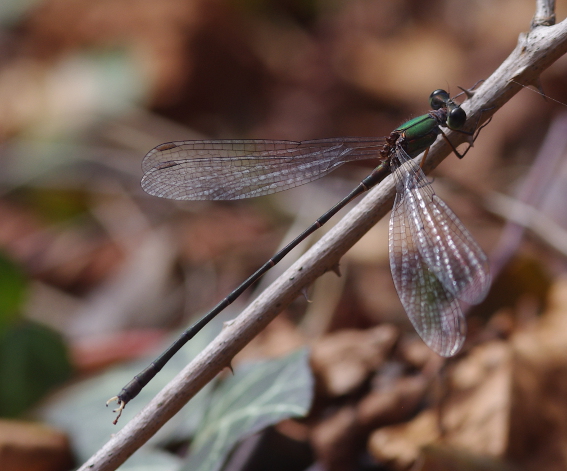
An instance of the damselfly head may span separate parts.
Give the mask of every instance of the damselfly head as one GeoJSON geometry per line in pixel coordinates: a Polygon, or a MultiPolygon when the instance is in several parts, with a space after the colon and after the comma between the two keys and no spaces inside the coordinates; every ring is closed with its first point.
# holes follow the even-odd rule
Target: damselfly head
{"type": "Polygon", "coordinates": [[[437,110],[447,106],[448,102],[451,101],[450,95],[445,90],[439,89],[432,92],[429,98],[429,102],[430,106],[433,110],[437,110]]]}
{"type": "Polygon", "coordinates": [[[465,111],[461,107],[450,100],[450,102],[447,107],[448,111],[446,123],[449,128],[455,130],[460,130],[465,124],[467,117],[465,111]]]}
{"type": "Polygon", "coordinates": [[[465,124],[467,118],[464,110],[452,100],[449,94],[445,90],[439,89],[431,93],[429,100],[430,105],[433,110],[438,110],[444,108],[447,110],[447,114],[446,123],[449,128],[455,130],[460,130],[465,124]]]}

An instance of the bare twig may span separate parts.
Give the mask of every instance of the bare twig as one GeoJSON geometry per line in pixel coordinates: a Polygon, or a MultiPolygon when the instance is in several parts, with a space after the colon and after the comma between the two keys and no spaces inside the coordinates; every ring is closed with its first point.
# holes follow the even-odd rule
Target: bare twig
{"type": "MultiPolygon", "coordinates": [[[[534,234],[551,247],[561,253],[567,256],[567,231],[538,208],[525,203],[521,201],[499,193],[494,192],[489,196],[487,207],[489,210],[507,220],[508,222],[507,230],[504,235],[509,233],[513,234],[512,246],[503,248],[507,251],[502,255],[507,256],[511,251],[517,247],[520,238],[523,236],[524,228],[531,230],[534,234]]],[[[493,270],[500,269],[510,257],[497,260],[498,266],[492,266],[493,270]]]]}
{"type": "Polygon", "coordinates": [[[531,27],[533,29],[539,26],[549,26],[554,25],[556,20],[555,11],[555,0],[536,0],[536,12],[532,20],[531,27]]]}
{"type": "Polygon", "coordinates": [[[493,279],[497,277],[502,268],[509,260],[516,250],[523,236],[525,227],[529,229],[555,249],[567,255],[567,238],[564,230],[542,213],[540,207],[543,199],[558,174],[558,169],[567,147],[567,114],[562,114],[553,122],[528,174],[521,184],[513,199],[499,194],[490,195],[486,200],[488,209],[506,219],[507,223],[500,235],[499,241],[491,255],[491,267],[493,279]]]}
{"type": "MultiPolygon", "coordinates": [[[[83,470],[100,471],[114,470],[145,442],[176,413],[206,384],[230,363],[231,359],[310,283],[337,264],[342,256],[381,218],[391,209],[394,192],[393,180],[389,176],[382,184],[375,188],[330,231],[301,258],[267,289],[244,311],[196,358],[133,419],[79,469],[83,470]]],[[[492,76],[487,79],[474,93],[464,106],[471,123],[484,122],[522,88],[511,79],[523,84],[535,83],[542,72],[567,51],[567,20],[555,26],[536,27],[528,34],[521,35],[517,47],[492,76]]],[[[448,145],[441,138],[431,147],[426,167],[428,171],[440,163],[450,152],[448,145]]],[[[462,134],[450,133],[453,142],[462,143],[466,139],[462,134]]]]}

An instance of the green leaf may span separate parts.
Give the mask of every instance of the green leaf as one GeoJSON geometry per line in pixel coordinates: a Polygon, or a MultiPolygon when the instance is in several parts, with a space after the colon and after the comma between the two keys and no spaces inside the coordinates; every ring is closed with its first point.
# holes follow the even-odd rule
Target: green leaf
{"type": "Polygon", "coordinates": [[[65,381],[70,377],[72,370],[68,357],[65,344],[59,334],[40,324],[29,322],[20,322],[4,329],[0,336],[0,402],[0,416],[9,417],[18,416],[45,395],[49,390],[65,381]]]}
{"type": "MultiPolygon", "coordinates": [[[[186,351],[182,349],[124,410],[117,426],[112,424],[116,414],[111,411],[115,403],[105,407],[105,403],[109,397],[118,393],[124,385],[150,363],[150,358],[117,368],[66,389],[41,411],[41,417],[69,434],[74,452],[79,462],[85,461],[109,440],[110,436],[124,426],[195,356],[193,351],[186,351]]],[[[194,432],[206,408],[207,398],[212,386],[207,385],[147,443],[139,452],[148,453],[159,445],[188,439],[188,436],[194,432]]]]}
{"type": "Polygon", "coordinates": [[[13,321],[19,317],[27,292],[27,280],[23,272],[19,266],[0,252],[0,333],[10,325],[13,321]]]}
{"type": "MultiPolygon", "coordinates": [[[[208,325],[170,360],[160,372],[124,410],[117,426],[112,424],[115,416],[111,410],[114,403],[107,408],[104,404],[108,398],[119,393],[122,387],[150,363],[154,358],[154,354],[141,360],[114,368],[96,377],[86,380],[62,391],[39,411],[40,417],[52,424],[64,430],[69,434],[74,452],[79,462],[85,461],[110,439],[110,435],[124,426],[208,344],[221,330],[222,323],[235,315],[235,311],[227,311],[208,325]]],[[[213,383],[209,383],[200,392],[130,459],[120,469],[137,469],[139,463],[147,463],[146,469],[155,469],[150,464],[158,454],[162,462],[165,453],[159,446],[188,441],[197,429],[206,410],[213,383]]],[[[178,336],[178,332],[165,342],[164,349],[178,336]]],[[[155,471],[167,469],[156,465],[155,471]]],[[[177,458],[171,453],[171,459],[176,462],[177,458]]]]}
{"type": "MultiPolygon", "coordinates": [[[[214,383],[210,383],[201,391],[153,437],[122,466],[121,470],[149,470],[156,471],[179,470],[181,459],[163,448],[189,441],[200,429],[202,433],[209,434],[209,426],[203,428],[202,424],[208,424],[222,412],[223,401],[230,400],[233,407],[240,409],[248,418],[232,416],[232,425],[242,428],[232,428],[235,440],[287,417],[305,414],[311,401],[313,381],[309,369],[306,352],[302,351],[283,359],[240,368],[213,393],[214,383]],[[254,394],[246,400],[248,394],[254,394]]],[[[110,371],[72,386],[61,392],[42,408],[39,416],[69,433],[78,462],[83,462],[101,447],[118,428],[111,424],[114,416],[109,408],[104,408],[105,400],[116,393],[151,361],[152,357],[110,371]]],[[[233,310],[224,313],[209,324],[186,346],[178,352],[162,370],[125,409],[117,426],[124,426],[189,362],[219,333],[223,322],[233,317],[237,313],[233,310]]],[[[230,451],[232,445],[223,444],[230,451]]],[[[231,433],[230,442],[235,443],[231,433]]],[[[218,454],[219,459],[225,459],[218,454]]]]}
{"type": "Polygon", "coordinates": [[[182,470],[214,471],[219,470],[236,443],[268,426],[290,417],[302,417],[308,412],[313,397],[313,379],[309,365],[307,349],[303,349],[284,358],[244,366],[235,370],[234,375],[221,383],[212,396],[210,407],[192,445],[191,452],[182,470]]]}
{"type": "Polygon", "coordinates": [[[74,219],[83,215],[88,212],[89,197],[85,188],[64,188],[23,186],[14,190],[11,195],[11,200],[15,201],[34,211],[41,216],[43,220],[55,223],[59,223],[74,219]]]}

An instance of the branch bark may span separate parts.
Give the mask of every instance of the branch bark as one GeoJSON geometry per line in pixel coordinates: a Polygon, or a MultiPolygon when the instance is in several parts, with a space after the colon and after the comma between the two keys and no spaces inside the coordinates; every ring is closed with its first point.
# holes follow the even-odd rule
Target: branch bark
{"type": "MultiPolygon", "coordinates": [[[[174,415],[205,385],[230,363],[232,358],[279,313],[300,294],[302,289],[338,264],[341,258],[355,243],[391,209],[394,195],[393,180],[391,176],[374,189],[313,247],[269,287],[229,325],[225,327],[215,340],[196,358],[137,415],[79,469],[86,471],[106,471],[116,469],[174,415]]],[[[517,93],[522,88],[518,83],[525,85],[536,83],[541,73],[567,51],[567,19],[554,26],[535,26],[529,33],[520,35],[517,47],[495,72],[485,81],[463,105],[471,123],[484,122],[517,93]]],[[[431,148],[427,161],[426,171],[436,167],[450,152],[449,146],[441,138],[431,148]]],[[[451,141],[458,144],[466,140],[463,134],[449,132],[451,141]]]]}
{"type": "Polygon", "coordinates": [[[536,0],[536,12],[532,21],[531,25],[532,29],[538,26],[550,26],[555,24],[556,17],[555,14],[555,0],[536,0]]]}

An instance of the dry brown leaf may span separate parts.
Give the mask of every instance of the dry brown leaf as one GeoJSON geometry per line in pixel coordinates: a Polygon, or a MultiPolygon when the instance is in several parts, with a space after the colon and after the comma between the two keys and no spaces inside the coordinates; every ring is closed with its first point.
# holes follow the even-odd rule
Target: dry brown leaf
{"type": "Polygon", "coordinates": [[[352,464],[365,449],[369,434],[376,427],[399,422],[412,416],[415,412],[417,405],[422,401],[424,393],[427,387],[427,382],[424,376],[398,379],[388,383],[393,385],[371,393],[364,398],[358,405],[347,405],[317,424],[312,430],[311,441],[317,457],[328,470],[337,471],[352,469],[352,464]]]}
{"type": "Polygon", "coordinates": [[[417,376],[400,378],[394,382],[392,387],[384,390],[373,391],[369,394],[358,404],[357,411],[357,418],[360,425],[369,430],[386,425],[398,423],[408,419],[414,414],[419,403],[422,402],[429,382],[422,374],[417,376]]]}
{"type": "Polygon", "coordinates": [[[516,334],[512,339],[514,355],[513,388],[514,394],[511,406],[508,455],[510,459],[522,465],[524,469],[533,470],[559,471],[567,468],[567,456],[565,452],[567,441],[567,281],[563,279],[553,285],[549,298],[549,309],[533,328],[516,334]]]}
{"type": "Polygon", "coordinates": [[[11,420],[0,420],[0,462],[2,471],[58,471],[64,469],[70,469],[72,465],[72,456],[67,436],[56,429],[35,423],[11,420]]]}
{"type": "Polygon", "coordinates": [[[412,336],[405,336],[401,338],[399,345],[399,351],[401,356],[406,363],[419,370],[438,371],[442,364],[443,359],[429,348],[417,335],[412,336]]]}
{"type": "Polygon", "coordinates": [[[499,341],[485,344],[474,349],[454,366],[449,373],[449,389],[445,392],[446,398],[441,404],[441,409],[428,409],[406,424],[381,428],[372,434],[369,443],[370,452],[379,460],[389,462],[397,469],[405,469],[419,457],[421,447],[435,443],[444,443],[449,446],[479,457],[491,456],[500,457],[504,455],[507,444],[511,385],[511,352],[506,343],[499,341]]]}
{"type": "Polygon", "coordinates": [[[491,456],[500,457],[504,455],[508,442],[508,434],[511,394],[512,354],[508,344],[501,341],[493,341],[472,349],[470,354],[457,363],[450,374],[449,398],[442,405],[442,426],[446,433],[444,439],[447,444],[480,456],[491,456]]]}
{"type": "Polygon", "coordinates": [[[512,471],[514,468],[501,460],[490,457],[481,457],[459,450],[442,446],[431,445],[424,448],[416,466],[412,471],[512,471]]]}
{"type": "Polygon", "coordinates": [[[404,424],[386,427],[379,429],[372,434],[368,443],[370,453],[379,461],[389,463],[396,469],[405,469],[414,463],[420,454],[421,448],[438,440],[440,436],[437,414],[431,410],[426,410],[419,415],[412,421],[404,424]]]}
{"type": "Polygon", "coordinates": [[[382,325],[372,329],[360,331],[356,330],[345,330],[326,336],[315,343],[312,350],[311,360],[312,368],[322,387],[329,396],[341,396],[352,392],[362,385],[368,378],[370,374],[378,368],[390,352],[398,337],[398,332],[396,328],[390,325],[382,325]]]}
{"type": "Polygon", "coordinates": [[[364,449],[364,435],[357,423],[357,414],[354,406],[346,406],[341,409],[331,416],[314,427],[311,434],[311,442],[318,460],[324,465],[325,469],[332,471],[339,471],[352,469],[352,464],[356,455],[359,451],[364,449]]]}

